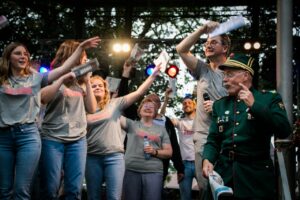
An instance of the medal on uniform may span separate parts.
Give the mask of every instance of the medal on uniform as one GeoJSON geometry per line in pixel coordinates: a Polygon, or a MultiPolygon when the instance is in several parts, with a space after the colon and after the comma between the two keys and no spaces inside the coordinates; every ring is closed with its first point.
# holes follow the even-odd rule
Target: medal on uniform
{"type": "Polygon", "coordinates": [[[249,113],[247,113],[247,119],[250,120],[252,119],[252,115],[249,113]]]}
{"type": "Polygon", "coordinates": [[[229,117],[227,115],[225,118],[225,122],[228,122],[229,121],[229,117]]]}
{"type": "Polygon", "coordinates": [[[219,125],[219,132],[223,133],[222,132],[224,131],[223,126],[224,125],[219,125]]]}
{"type": "Polygon", "coordinates": [[[285,108],[283,102],[279,102],[278,104],[280,108],[280,109],[285,110],[285,108]]]}

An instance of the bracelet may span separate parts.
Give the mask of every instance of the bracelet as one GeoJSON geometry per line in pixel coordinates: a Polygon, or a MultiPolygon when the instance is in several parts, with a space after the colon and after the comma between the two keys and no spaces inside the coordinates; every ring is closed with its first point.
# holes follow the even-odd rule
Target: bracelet
{"type": "Polygon", "coordinates": [[[154,155],[156,158],[158,154],[158,150],[156,148],[155,152],[155,155],[154,155]]]}

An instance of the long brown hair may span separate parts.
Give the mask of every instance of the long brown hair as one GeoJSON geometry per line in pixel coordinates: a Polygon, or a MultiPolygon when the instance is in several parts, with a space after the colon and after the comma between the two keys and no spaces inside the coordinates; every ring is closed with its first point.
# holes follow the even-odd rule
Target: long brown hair
{"type": "Polygon", "coordinates": [[[105,94],[104,98],[99,101],[97,99],[97,105],[101,110],[106,106],[110,99],[110,94],[108,86],[108,83],[101,77],[97,75],[96,75],[92,77],[91,76],[90,82],[91,80],[91,84],[94,80],[99,80],[103,83],[105,90],[105,94]]]}
{"type": "MultiPolygon", "coordinates": [[[[59,67],[69,58],[79,45],[80,44],[78,41],[74,40],[66,40],[60,45],[56,53],[55,57],[51,63],[51,65],[50,65],[52,69],[59,67]]],[[[79,59],[77,65],[81,64],[80,63],[80,60],[79,59]]],[[[82,55],[83,56],[85,52],[83,52],[82,55]]]]}
{"type": "Polygon", "coordinates": [[[25,75],[31,74],[30,69],[30,56],[29,52],[27,48],[24,44],[16,42],[12,42],[14,43],[11,43],[7,46],[6,47],[3,52],[2,57],[0,60],[0,85],[1,85],[7,81],[8,79],[12,74],[10,63],[10,60],[11,54],[14,50],[15,49],[20,46],[24,47],[28,54],[27,53],[28,61],[28,65],[25,67],[24,72],[25,75]]]}

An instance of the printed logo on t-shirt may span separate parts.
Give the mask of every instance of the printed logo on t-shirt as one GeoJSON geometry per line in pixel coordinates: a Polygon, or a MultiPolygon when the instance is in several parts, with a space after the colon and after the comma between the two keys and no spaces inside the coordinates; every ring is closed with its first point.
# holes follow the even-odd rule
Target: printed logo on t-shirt
{"type": "Polygon", "coordinates": [[[20,88],[4,88],[4,91],[3,92],[10,95],[31,95],[32,93],[32,88],[30,87],[22,87],[20,88]]]}
{"type": "Polygon", "coordinates": [[[183,135],[193,135],[194,133],[194,131],[188,130],[183,130],[183,135]]]}
{"type": "Polygon", "coordinates": [[[149,140],[151,141],[160,142],[160,135],[156,133],[150,132],[152,133],[146,132],[142,129],[138,129],[140,130],[137,130],[137,134],[140,138],[144,138],[145,135],[147,135],[149,140]]]}
{"type": "Polygon", "coordinates": [[[65,88],[63,94],[65,96],[71,97],[75,97],[78,96],[76,97],[83,96],[82,93],[77,91],[71,90],[67,88],[65,88]]]}

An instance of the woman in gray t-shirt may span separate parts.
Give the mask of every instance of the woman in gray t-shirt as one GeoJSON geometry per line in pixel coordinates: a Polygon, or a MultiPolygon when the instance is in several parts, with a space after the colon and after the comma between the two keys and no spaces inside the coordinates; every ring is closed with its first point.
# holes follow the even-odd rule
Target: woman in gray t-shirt
{"type": "Polygon", "coordinates": [[[123,146],[124,136],[121,129],[120,118],[122,111],[140,98],[148,89],[159,73],[160,69],[160,65],[154,69],[153,74],[149,76],[137,90],[123,97],[110,99],[107,82],[98,76],[92,77],[91,81],[94,94],[96,97],[98,104],[98,110],[95,114],[87,115],[88,129],[87,137],[88,149],[86,172],[86,176],[88,199],[91,200],[97,200],[101,199],[101,186],[104,179],[106,183],[106,190],[107,199],[113,199],[117,200],[121,199],[122,188],[124,172],[125,169],[123,156],[124,152],[124,144],[123,146]]]}
{"type": "Polygon", "coordinates": [[[155,125],[153,121],[157,113],[157,106],[151,99],[145,98],[141,103],[138,109],[138,113],[141,118],[141,121],[134,121],[127,118],[122,118],[122,127],[126,130],[128,138],[125,156],[125,166],[126,170],[123,185],[124,199],[153,199],[157,200],[161,199],[162,194],[161,193],[163,186],[163,163],[162,159],[166,159],[172,157],[172,148],[170,142],[169,136],[166,130],[163,126],[155,125]]]}
{"type": "Polygon", "coordinates": [[[35,122],[40,108],[40,89],[55,80],[70,70],[73,64],[81,54],[84,49],[95,46],[95,42],[98,43],[99,38],[92,38],[81,43],[71,57],[60,67],[51,71],[47,74],[40,74],[30,68],[30,55],[25,45],[18,43],[11,43],[4,49],[0,65],[0,161],[1,165],[0,170],[0,199],[30,199],[30,188],[33,176],[39,160],[41,148],[40,136],[35,122]]]}
{"type": "MultiPolygon", "coordinates": [[[[86,129],[87,125],[86,118],[86,112],[93,113],[96,111],[96,100],[92,90],[89,75],[88,73],[78,79],[66,80],[62,81],[58,80],[51,85],[43,89],[41,93],[42,98],[42,102],[47,103],[45,114],[41,127],[42,147],[40,163],[41,195],[42,200],[58,199],[58,191],[60,184],[62,170],[64,173],[63,179],[64,199],[80,199],[83,179],[85,170],[87,145],[86,144],[86,129]]],[[[54,69],[65,61],[80,44],[77,40],[67,40],[60,45],[52,64],[54,69]]],[[[86,52],[83,51],[81,57],[77,61],[74,66],[84,64],[87,59],[86,52]]]]}

